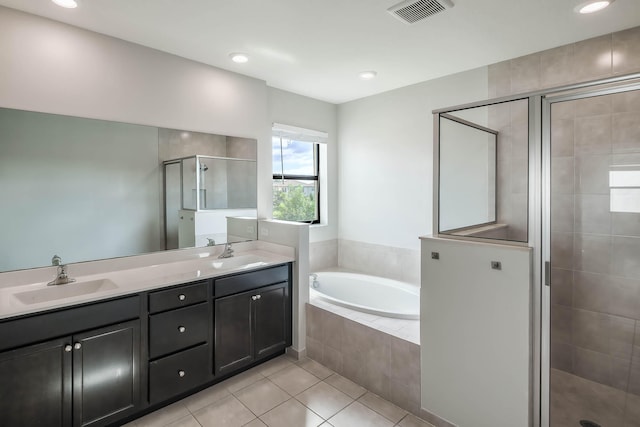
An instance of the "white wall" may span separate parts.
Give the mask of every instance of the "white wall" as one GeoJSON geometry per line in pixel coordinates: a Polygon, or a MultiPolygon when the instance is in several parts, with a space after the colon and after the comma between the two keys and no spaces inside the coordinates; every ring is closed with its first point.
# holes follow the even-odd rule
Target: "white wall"
{"type": "MultiPolygon", "coordinates": [[[[337,238],[339,221],[338,214],[338,142],[337,119],[337,106],[274,88],[268,88],[270,122],[291,125],[308,129],[328,132],[327,153],[327,165],[326,184],[321,181],[321,204],[325,205],[328,210],[325,215],[321,215],[321,220],[325,225],[314,225],[310,227],[310,242],[322,241],[337,238]]],[[[259,188],[259,192],[271,192],[271,183],[269,182],[259,188]]],[[[271,171],[271,149],[269,145],[268,167],[271,171]]],[[[268,157],[265,155],[260,159],[268,157]]]]}
{"type": "Polygon", "coordinates": [[[340,105],[338,109],[340,170],[339,175],[340,189],[339,202],[339,238],[400,248],[419,249],[418,236],[431,233],[432,225],[432,195],[433,127],[431,110],[487,98],[487,68],[482,68],[402,88],[378,95],[340,105]]]}
{"type": "MultiPolygon", "coordinates": [[[[52,113],[258,139],[258,216],[271,217],[271,123],[275,121],[326,131],[330,134],[329,175],[336,176],[336,105],[266,87],[266,82],[227,71],[65,24],[6,8],[0,8],[0,107],[52,113]]],[[[316,235],[319,240],[335,238],[337,231],[337,209],[335,201],[329,201],[329,227],[320,227],[316,235]]],[[[329,179],[329,194],[337,195],[336,181],[329,179]]]]}

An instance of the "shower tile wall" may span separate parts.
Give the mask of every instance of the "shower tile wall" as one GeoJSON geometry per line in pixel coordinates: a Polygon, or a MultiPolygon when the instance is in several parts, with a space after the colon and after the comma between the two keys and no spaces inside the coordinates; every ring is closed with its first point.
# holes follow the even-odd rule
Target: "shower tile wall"
{"type": "Polygon", "coordinates": [[[594,38],[490,65],[488,71],[489,97],[498,97],[569,84],[626,74],[640,72],[640,26],[626,30],[594,38]]]}
{"type": "Polygon", "coordinates": [[[489,106],[488,115],[489,128],[498,131],[497,156],[497,182],[496,203],[497,223],[508,225],[506,239],[525,242],[529,239],[527,231],[528,225],[528,100],[519,100],[505,103],[489,106]]]}
{"type": "MultiPolygon", "coordinates": [[[[611,165],[640,164],[640,100],[637,92],[554,104],[552,127],[552,271],[551,420],[553,426],[574,426],[578,419],[600,419],[602,425],[640,426],[640,284],[640,213],[610,212],[609,170],[611,165]]],[[[496,97],[631,73],[640,72],[640,26],[489,66],[489,94],[496,97]]]]}
{"type": "Polygon", "coordinates": [[[619,212],[615,207],[615,194],[610,186],[610,172],[623,165],[637,165],[630,168],[639,172],[640,156],[640,91],[554,104],[552,108],[552,221],[551,354],[551,367],[640,397],[640,212],[619,212]]]}

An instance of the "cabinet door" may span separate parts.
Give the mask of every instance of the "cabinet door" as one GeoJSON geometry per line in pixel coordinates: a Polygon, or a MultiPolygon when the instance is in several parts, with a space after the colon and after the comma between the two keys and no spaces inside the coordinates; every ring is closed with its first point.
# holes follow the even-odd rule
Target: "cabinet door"
{"type": "Polygon", "coordinates": [[[284,350],[290,341],[291,329],[290,315],[291,311],[288,291],[289,287],[287,282],[261,288],[255,291],[258,297],[254,302],[255,351],[255,358],[259,359],[284,350]]]}
{"type": "Polygon", "coordinates": [[[0,353],[0,424],[7,427],[20,426],[41,426],[45,427],[66,426],[70,425],[71,417],[71,354],[70,347],[64,348],[71,342],[69,338],[51,341],[42,344],[21,348],[17,350],[0,353]]]}
{"type": "Polygon", "coordinates": [[[255,290],[234,295],[216,299],[214,307],[215,327],[215,374],[225,374],[236,370],[252,362],[253,358],[252,313],[252,297],[256,294],[255,290]]]}
{"type": "Polygon", "coordinates": [[[80,334],[74,336],[73,367],[74,426],[96,426],[108,424],[137,410],[140,403],[140,329],[139,320],[136,320],[80,334]]]}

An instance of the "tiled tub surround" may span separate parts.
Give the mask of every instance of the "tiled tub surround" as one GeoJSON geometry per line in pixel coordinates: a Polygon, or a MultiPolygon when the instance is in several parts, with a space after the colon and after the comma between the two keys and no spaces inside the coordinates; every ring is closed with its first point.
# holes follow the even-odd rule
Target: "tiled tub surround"
{"type": "Polygon", "coordinates": [[[68,265],[68,275],[78,281],[67,285],[59,285],[62,292],[65,286],[82,286],[83,282],[94,280],[109,279],[118,286],[114,289],[31,304],[24,304],[13,295],[26,290],[38,289],[56,291],[45,284],[56,276],[56,267],[52,267],[0,273],[0,319],[109,298],[184,283],[191,281],[276,265],[294,260],[293,248],[257,241],[234,244],[235,251],[234,258],[218,259],[223,247],[199,248],[184,250],[163,252],[127,258],[121,258],[68,265]]]}
{"type": "Polygon", "coordinates": [[[342,239],[338,239],[338,266],[344,268],[370,275],[384,277],[420,286],[420,253],[418,249],[414,250],[342,239]]]}
{"type": "Polygon", "coordinates": [[[339,307],[313,298],[307,306],[307,356],[315,360],[347,378],[414,414],[420,416],[420,364],[419,321],[386,318],[339,307]]]}
{"type": "Polygon", "coordinates": [[[125,425],[125,427],[298,427],[326,426],[347,427],[371,426],[384,427],[434,427],[311,359],[294,360],[285,355],[274,359],[125,425]]]}

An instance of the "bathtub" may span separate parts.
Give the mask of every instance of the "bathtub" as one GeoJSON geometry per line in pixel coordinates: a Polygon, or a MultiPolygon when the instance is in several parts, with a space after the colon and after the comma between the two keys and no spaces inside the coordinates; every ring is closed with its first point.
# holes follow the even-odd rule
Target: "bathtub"
{"type": "Polygon", "coordinates": [[[310,296],[338,305],[363,312],[388,317],[407,319],[419,319],[420,303],[419,288],[413,285],[389,279],[361,274],[342,272],[318,272],[309,276],[310,296]]]}

